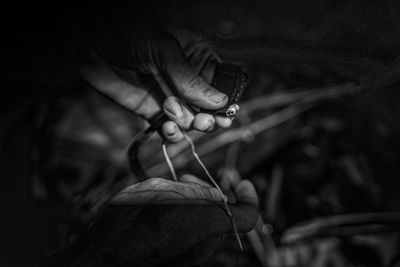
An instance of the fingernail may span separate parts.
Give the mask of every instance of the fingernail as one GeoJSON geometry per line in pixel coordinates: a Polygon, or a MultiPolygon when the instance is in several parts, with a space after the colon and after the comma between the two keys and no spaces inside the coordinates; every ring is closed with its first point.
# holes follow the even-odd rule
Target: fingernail
{"type": "Polygon", "coordinates": [[[176,133],[176,127],[172,127],[174,128],[167,130],[167,135],[170,136],[174,136],[176,133]]]}
{"type": "Polygon", "coordinates": [[[177,99],[176,103],[172,103],[168,105],[165,107],[168,112],[177,117],[182,117],[183,115],[183,110],[180,104],[177,99]]]}
{"type": "Polygon", "coordinates": [[[210,95],[210,101],[214,102],[214,103],[218,104],[226,100],[224,99],[227,99],[227,96],[224,94],[218,92],[214,92],[214,93],[210,95]]]}

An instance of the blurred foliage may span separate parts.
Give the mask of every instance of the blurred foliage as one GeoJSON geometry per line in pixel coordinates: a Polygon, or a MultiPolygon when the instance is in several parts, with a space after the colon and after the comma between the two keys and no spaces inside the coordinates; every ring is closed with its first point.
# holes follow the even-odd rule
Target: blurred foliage
{"type": "MultiPolygon", "coordinates": [[[[363,88],[361,92],[350,96],[329,98],[276,124],[257,134],[247,133],[233,142],[218,146],[218,137],[227,132],[220,131],[204,136],[198,133],[192,133],[202,158],[213,173],[218,174],[222,183],[230,183],[224,175],[228,169],[232,180],[235,172],[238,179],[250,179],[255,185],[260,198],[260,221],[255,231],[260,244],[254,245],[254,235],[246,239],[244,252],[239,251],[233,238],[228,236],[214,256],[205,266],[399,266],[399,224],[395,215],[389,225],[386,221],[360,220],[360,216],[400,210],[398,169],[400,157],[398,136],[400,123],[398,115],[400,99],[398,77],[387,75],[398,63],[399,34],[398,11],[395,1],[384,4],[374,1],[265,1],[235,2],[229,6],[225,1],[191,2],[181,6],[181,16],[174,16],[174,8],[177,4],[160,5],[166,20],[173,24],[200,29],[215,42],[224,59],[246,64],[253,80],[244,97],[244,103],[278,92],[283,100],[289,99],[292,92],[314,89],[323,93],[327,88],[350,83],[363,88]],[[335,220],[347,215],[354,223],[330,225],[316,229],[314,234],[286,243],[283,239],[298,226],[335,220]]],[[[120,154],[129,141],[145,124],[91,91],[86,91],[85,96],[56,102],[55,106],[61,111],[46,132],[44,143],[47,148],[43,157],[45,178],[44,187],[36,192],[42,199],[51,194],[78,209],[83,219],[94,210],[97,202],[121,188],[138,180],[130,174],[127,160],[120,154]]],[[[283,109],[305,107],[301,103],[287,100],[287,104],[271,108],[261,107],[248,113],[244,108],[230,131],[245,130],[251,123],[269,116],[279,121],[283,109]]],[[[168,170],[163,162],[159,139],[155,138],[142,149],[142,162],[151,175],[169,177],[168,170]]],[[[186,156],[184,146],[170,146],[179,173],[189,172],[202,175],[202,170],[186,156]]]]}

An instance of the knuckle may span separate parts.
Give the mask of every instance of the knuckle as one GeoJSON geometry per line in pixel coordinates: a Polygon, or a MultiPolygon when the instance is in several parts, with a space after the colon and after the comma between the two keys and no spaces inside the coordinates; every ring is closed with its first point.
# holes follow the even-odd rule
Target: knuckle
{"type": "Polygon", "coordinates": [[[194,126],[197,130],[202,131],[209,131],[213,129],[215,125],[215,121],[212,116],[210,116],[207,114],[203,114],[199,113],[201,114],[196,115],[194,126]]]}
{"type": "Polygon", "coordinates": [[[167,98],[166,99],[163,104],[164,107],[166,108],[170,108],[177,102],[177,98],[175,96],[171,96],[167,98]]]}
{"type": "Polygon", "coordinates": [[[193,119],[185,119],[187,120],[180,121],[179,124],[180,127],[185,130],[189,130],[191,128],[193,121],[193,119]]]}
{"type": "Polygon", "coordinates": [[[215,94],[215,89],[211,88],[213,87],[208,86],[202,90],[202,92],[203,96],[207,98],[208,97],[214,94],[215,94]]]}
{"type": "Polygon", "coordinates": [[[190,92],[194,90],[201,89],[204,87],[204,82],[202,78],[200,76],[196,75],[197,76],[192,77],[188,82],[186,86],[186,92],[190,92]]]}

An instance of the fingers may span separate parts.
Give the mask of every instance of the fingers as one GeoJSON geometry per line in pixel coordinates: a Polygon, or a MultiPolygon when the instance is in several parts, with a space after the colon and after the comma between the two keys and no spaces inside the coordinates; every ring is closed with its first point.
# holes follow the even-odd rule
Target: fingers
{"type": "MultiPolygon", "coordinates": [[[[206,45],[201,46],[197,49],[192,50],[187,61],[182,49],[179,44],[171,41],[168,46],[168,50],[164,52],[164,64],[161,73],[167,74],[169,78],[178,92],[184,98],[184,104],[176,97],[171,96],[166,99],[163,105],[163,109],[169,119],[177,124],[178,130],[174,125],[170,123],[164,127],[164,136],[167,141],[172,143],[176,143],[182,140],[182,135],[178,129],[187,130],[194,129],[199,131],[206,132],[212,131],[217,124],[222,128],[226,128],[230,127],[232,123],[231,119],[221,116],[215,117],[211,114],[201,113],[193,115],[192,110],[185,103],[189,103],[204,109],[215,110],[224,107],[228,101],[228,97],[211,86],[206,82],[211,82],[218,59],[217,55],[211,47],[206,45]],[[165,131],[169,130],[169,134],[165,131]]],[[[162,88],[166,83],[157,80],[162,88]]]]}
{"type": "Polygon", "coordinates": [[[191,126],[194,119],[194,116],[190,111],[178,98],[174,96],[170,96],[164,101],[163,106],[164,111],[170,120],[174,121],[180,128],[186,130],[190,129],[191,126]]]}
{"type": "Polygon", "coordinates": [[[185,51],[185,55],[191,67],[204,78],[209,85],[212,82],[213,76],[217,62],[222,62],[212,45],[204,38],[201,38],[197,40],[186,45],[184,49],[185,51]]]}
{"type": "Polygon", "coordinates": [[[251,182],[247,180],[243,180],[236,186],[235,190],[237,201],[240,205],[244,205],[244,204],[252,206],[257,207],[259,203],[257,194],[254,186],[251,182]]]}
{"type": "Polygon", "coordinates": [[[200,53],[197,51],[202,51],[206,49],[209,50],[213,58],[219,62],[221,61],[213,46],[206,38],[202,36],[197,36],[199,37],[195,38],[190,42],[185,45],[183,45],[184,49],[185,56],[188,58],[192,58],[195,53],[200,53]]]}
{"type": "Polygon", "coordinates": [[[215,116],[211,114],[207,113],[198,113],[197,115],[196,113],[193,123],[193,128],[199,131],[205,132],[209,132],[215,129],[216,127],[217,126],[223,128],[229,128],[232,124],[232,122],[233,118],[231,118],[223,116],[215,116]]]}
{"type": "Polygon", "coordinates": [[[193,71],[185,70],[175,71],[176,79],[176,85],[181,95],[190,103],[201,108],[212,110],[216,110],[225,106],[228,100],[227,96],[214,88],[208,85],[204,79],[193,71]]]}
{"type": "Polygon", "coordinates": [[[224,107],[228,100],[227,96],[209,85],[188,63],[180,47],[173,50],[174,54],[170,51],[166,64],[165,71],[182,97],[184,97],[186,101],[199,107],[211,110],[215,110],[224,107]]]}
{"type": "Polygon", "coordinates": [[[171,96],[165,100],[163,105],[163,109],[165,113],[171,121],[168,122],[163,125],[163,132],[164,136],[168,142],[175,143],[181,141],[183,137],[182,133],[180,129],[185,130],[193,129],[204,132],[208,132],[214,129],[216,124],[221,127],[226,128],[230,126],[232,122],[230,118],[224,118],[220,116],[215,117],[211,114],[201,113],[194,115],[187,106],[182,103],[177,97],[171,96]]]}
{"type": "Polygon", "coordinates": [[[230,127],[231,126],[233,121],[233,117],[231,118],[223,116],[215,116],[215,121],[217,126],[218,125],[220,127],[225,129],[230,127]]]}
{"type": "Polygon", "coordinates": [[[164,123],[162,127],[162,130],[165,140],[171,143],[177,143],[183,140],[184,137],[181,131],[176,123],[172,121],[168,121],[164,123]]]}
{"type": "Polygon", "coordinates": [[[205,66],[206,62],[213,61],[215,61],[216,57],[214,52],[211,47],[205,47],[205,48],[197,50],[188,58],[189,62],[189,63],[194,70],[198,73],[200,73],[203,67],[205,66]]]}
{"type": "Polygon", "coordinates": [[[202,66],[201,71],[201,75],[209,85],[212,81],[214,76],[216,65],[217,64],[216,61],[212,61],[210,60],[206,62],[204,66],[202,66]]]}
{"type": "MultiPolygon", "coordinates": [[[[253,229],[257,221],[258,217],[258,205],[259,203],[256,191],[252,183],[248,180],[244,180],[238,184],[235,189],[237,204],[231,206],[232,215],[237,225],[238,231],[243,232],[247,232],[253,229]]],[[[232,233],[233,228],[231,223],[227,225],[227,229],[232,233]]]]}
{"type": "Polygon", "coordinates": [[[208,132],[213,130],[215,125],[215,119],[212,115],[204,113],[199,113],[197,114],[196,114],[193,124],[194,129],[204,132],[208,132]]]}

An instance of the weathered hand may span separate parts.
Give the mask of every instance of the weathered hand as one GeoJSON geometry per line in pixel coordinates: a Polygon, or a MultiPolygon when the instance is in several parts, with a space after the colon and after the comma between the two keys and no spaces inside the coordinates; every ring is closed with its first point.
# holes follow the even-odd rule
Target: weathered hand
{"type": "Polygon", "coordinates": [[[82,75],[92,86],[124,107],[148,119],[163,109],[170,120],[163,124],[163,133],[166,140],[175,143],[180,141],[183,137],[181,130],[195,129],[201,131],[211,131],[216,125],[227,129],[231,124],[231,119],[204,113],[193,114],[187,104],[191,104],[205,109],[214,110],[224,107],[227,103],[228,97],[209,85],[212,78],[215,64],[220,60],[210,45],[197,35],[191,34],[187,31],[174,31],[175,38],[169,33],[156,27],[125,23],[117,26],[107,25],[100,31],[93,33],[90,44],[84,47],[80,67],[82,75]],[[162,107],[159,103],[161,98],[163,102],[162,107]],[[168,96],[164,101],[164,95],[168,96]]]}

